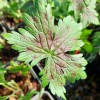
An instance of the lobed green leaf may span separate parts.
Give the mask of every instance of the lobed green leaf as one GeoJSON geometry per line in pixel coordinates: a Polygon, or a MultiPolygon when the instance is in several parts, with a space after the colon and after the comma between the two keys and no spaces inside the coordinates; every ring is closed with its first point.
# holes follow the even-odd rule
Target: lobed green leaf
{"type": "Polygon", "coordinates": [[[51,9],[50,5],[44,0],[37,0],[39,1],[34,1],[36,2],[38,6],[32,17],[25,13],[23,15],[23,19],[27,26],[26,30],[24,29],[19,29],[19,33],[15,32],[14,32],[7,34],[2,35],[7,39],[9,44],[12,44],[12,47],[20,52],[18,59],[18,60],[23,61],[24,61],[27,63],[31,63],[31,66],[35,66],[38,63],[43,59],[45,58],[46,60],[44,68],[40,73],[42,82],[42,87],[44,87],[48,85],[49,83],[49,87],[52,93],[62,97],[62,98],[66,99],[64,95],[65,91],[64,84],[65,86],[66,81],[75,82],[75,80],[84,79],[86,78],[86,75],[84,71],[87,63],[85,59],[81,56],[83,56],[82,54],[78,54],[74,55],[66,54],[66,52],[76,50],[83,46],[84,43],[80,40],[79,40],[81,33],[82,28],[82,24],[81,23],[77,23],[72,16],[68,16],[66,17],[62,20],[60,19],[57,26],[54,26],[54,17],[52,16],[51,9]]]}

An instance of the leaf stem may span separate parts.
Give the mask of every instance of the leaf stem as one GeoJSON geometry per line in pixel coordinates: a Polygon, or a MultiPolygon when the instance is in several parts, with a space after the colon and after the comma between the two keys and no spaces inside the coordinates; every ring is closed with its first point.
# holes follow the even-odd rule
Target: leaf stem
{"type": "Polygon", "coordinates": [[[10,90],[14,92],[15,90],[11,88],[3,83],[0,83],[0,85],[1,85],[10,90]]]}

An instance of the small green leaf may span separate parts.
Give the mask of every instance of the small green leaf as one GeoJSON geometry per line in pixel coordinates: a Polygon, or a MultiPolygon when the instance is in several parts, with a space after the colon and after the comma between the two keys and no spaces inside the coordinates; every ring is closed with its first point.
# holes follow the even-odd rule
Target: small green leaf
{"type": "Polygon", "coordinates": [[[0,83],[5,82],[5,79],[4,74],[5,76],[6,70],[4,68],[0,67],[0,83]]]}
{"type": "Polygon", "coordinates": [[[14,63],[13,65],[11,64],[12,65],[8,67],[9,74],[10,73],[16,73],[21,72],[23,74],[21,75],[25,75],[23,76],[27,75],[30,70],[30,67],[26,66],[27,65],[21,64],[19,65],[14,63]]]}
{"type": "Polygon", "coordinates": [[[91,43],[89,41],[85,40],[84,43],[86,44],[82,47],[84,48],[86,52],[91,53],[93,49],[93,47],[91,43]]]}
{"type": "Polygon", "coordinates": [[[6,39],[9,38],[11,38],[11,35],[7,33],[1,35],[6,39]]]}
{"type": "Polygon", "coordinates": [[[79,72],[81,73],[81,79],[86,79],[87,77],[86,73],[83,71],[79,72]]]}
{"type": "Polygon", "coordinates": [[[0,100],[6,100],[7,96],[0,96],[0,100]]]}
{"type": "Polygon", "coordinates": [[[33,95],[37,94],[39,92],[37,92],[33,90],[32,90],[28,92],[27,93],[25,96],[19,98],[21,99],[18,100],[30,100],[31,99],[33,95]]]}
{"type": "Polygon", "coordinates": [[[82,33],[80,37],[83,41],[87,39],[88,39],[89,35],[91,35],[93,31],[93,30],[88,29],[84,29],[83,31],[82,29],[82,33]]]}

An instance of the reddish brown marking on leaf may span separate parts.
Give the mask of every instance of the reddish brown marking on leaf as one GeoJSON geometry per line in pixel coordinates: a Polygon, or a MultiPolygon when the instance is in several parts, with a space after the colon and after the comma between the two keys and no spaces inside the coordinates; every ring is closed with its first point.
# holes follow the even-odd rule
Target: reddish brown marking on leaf
{"type": "Polygon", "coordinates": [[[63,74],[63,71],[60,66],[56,64],[55,66],[58,73],[59,74],[63,74]]]}
{"type": "Polygon", "coordinates": [[[48,34],[46,35],[49,46],[50,50],[53,42],[53,35],[51,30],[48,30],[48,34]]]}
{"type": "Polygon", "coordinates": [[[46,69],[46,74],[48,74],[48,71],[46,69]]]}
{"type": "Polygon", "coordinates": [[[49,75],[49,80],[54,79],[54,76],[52,74],[50,77],[49,75]]]}
{"type": "Polygon", "coordinates": [[[27,47],[28,50],[32,51],[34,50],[30,47],[27,47]]]}
{"type": "Polygon", "coordinates": [[[61,67],[65,68],[65,64],[61,62],[54,62],[60,67],[61,67]]]}
{"type": "Polygon", "coordinates": [[[81,68],[81,65],[79,64],[76,66],[79,68],[81,68]]]}
{"type": "Polygon", "coordinates": [[[33,42],[27,37],[23,34],[23,35],[20,36],[20,39],[24,42],[28,41],[26,42],[30,43],[33,42]]]}
{"type": "Polygon", "coordinates": [[[41,46],[40,42],[36,39],[33,40],[34,45],[41,48],[41,46]]]}
{"type": "Polygon", "coordinates": [[[59,56],[63,53],[57,53],[56,56],[59,57],[61,57],[59,56]]]}
{"type": "Polygon", "coordinates": [[[40,41],[37,39],[33,39],[33,42],[35,42],[39,43],[40,41]]]}
{"type": "Polygon", "coordinates": [[[64,74],[64,72],[62,68],[61,69],[61,73],[64,74]]]}
{"type": "Polygon", "coordinates": [[[41,46],[43,47],[42,42],[42,37],[39,33],[39,38],[41,46]]]}
{"type": "Polygon", "coordinates": [[[25,40],[26,37],[23,35],[21,35],[20,38],[21,40],[25,40]]]}
{"type": "Polygon", "coordinates": [[[38,57],[35,55],[34,54],[33,59],[36,59],[38,57]]]}
{"type": "Polygon", "coordinates": [[[74,76],[76,76],[76,72],[75,71],[71,74],[74,76]]]}
{"type": "Polygon", "coordinates": [[[60,65],[64,68],[66,66],[65,63],[61,62],[60,61],[60,65]]]}
{"type": "Polygon", "coordinates": [[[48,39],[53,41],[53,34],[51,30],[48,30],[48,39]]]}
{"type": "Polygon", "coordinates": [[[65,48],[63,47],[58,48],[60,49],[62,55],[62,52],[64,55],[65,51],[65,48]]]}
{"type": "Polygon", "coordinates": [[[70,27],[68,25],[66,28],[68,33],[70,33],[70,27]]]}
{"type": "Polygon", "coordinates": [[[32,17],[35,22],[38,23],[38,22],[37,18],[33,17],[32,17]]]}
{"type": "Polygon", "coordinates": [[[47,15],[47,13],[44,14],[46,20],[48,20],[47,15]]]}

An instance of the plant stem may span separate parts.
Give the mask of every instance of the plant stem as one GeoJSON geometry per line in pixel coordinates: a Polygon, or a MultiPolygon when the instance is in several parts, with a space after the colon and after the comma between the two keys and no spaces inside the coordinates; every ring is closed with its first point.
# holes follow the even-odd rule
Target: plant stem
{"type": "Polygon", "coordinates": [[[33,66],[30,66],[27,62],[28,67],[30,67],[32,76],[36,78],[39,82],[40,84],[40,81],[38,77],[34,71],[32,67],[33,66]]]}
{"type": "Polygon", "coordinates": [[[38,100],[41,100],[41,94],[43,90],[44,92],[44,88],[41,88],[40,93],[39,91],[39,96],[38,100]]]}
{"type": "Polygon", "coordinates": [[[14,92],[15,90],[6,85],[2,83],[0,83],[0,85],[1,85],[10,90],[14,92]]]}

